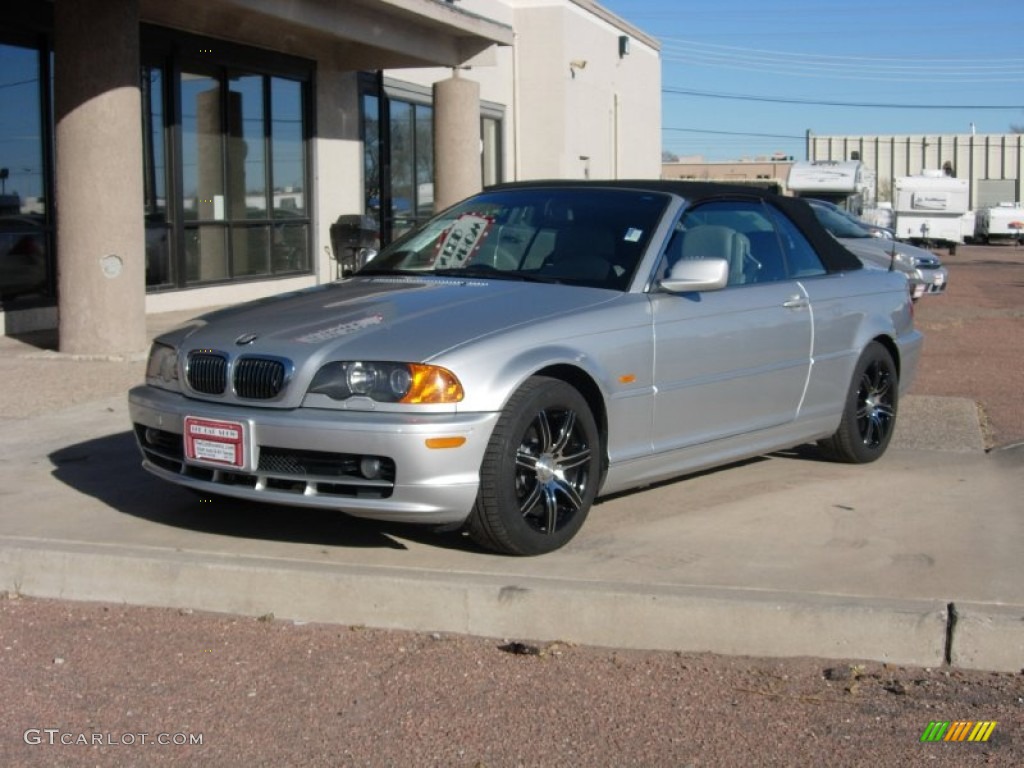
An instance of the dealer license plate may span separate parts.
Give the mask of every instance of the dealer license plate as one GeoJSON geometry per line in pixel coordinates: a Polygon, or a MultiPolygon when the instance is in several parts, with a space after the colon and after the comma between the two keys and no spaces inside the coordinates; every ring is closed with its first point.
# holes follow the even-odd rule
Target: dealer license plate
{"type": "Polygon", "coordinates": [[[246,429],[244,423],[207,419],[189,416],[184,419],[185,456],[190,461],[234,468],[243,468],[245,461],[246,429]]]}

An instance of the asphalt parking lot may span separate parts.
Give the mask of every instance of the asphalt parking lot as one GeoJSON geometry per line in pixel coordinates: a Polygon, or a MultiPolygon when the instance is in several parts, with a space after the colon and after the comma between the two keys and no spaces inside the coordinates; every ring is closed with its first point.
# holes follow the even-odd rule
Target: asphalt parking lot
{"type": "MultiPolygon", "coordinates": [[[[26,669],[8,665],[0,695],[44,687],[32,712],[47,723],[55,667],[104,663],[60,640],[67,633],[109,645],[110,634],[141,658],[158,658],[167,628],[212,610],[281,628],[304,622],[413,631],[374,635],[390,669],[402,648],[415,648],[426,669],[430,641],[462,637],[444,646],[445,667],[434,681],[451,680],[492,658],[494,643],[478,646],[469,637],[522,641],[548,658],[582,646],[754,657],[860,659],[883,665],[1013,674],[1024,668],[1024,252],[1011,247],[963,247],[945,258],[951,277],[946,296],[928,297],[917,304],[918,324],[926,331],[920,378],[904,401],[896,441],[885,458],[870,467],[841,467],[800,448],[600,502],[580,536],[567,549],[542,558],[522,560],[483,555],[457,535],[218,501],[215,508],[178,489],[164,486],[140,470],[127,425],[124,391],[142,376],[142,361],[70,360],[46,351],[45,334],[27,340],[0,339],[0,590],[25,600],[7,600],[1,625],[5,647],[32,645],[42,652],[26,669]],[[116,623],[69,600],[166,607],[173,611],[116,610],[116,623]]],[[[236,654],[235,662],[294,669],[294,658],[323,641],[282,632],[262,656],[236,654]]],[[[254,626],[240,619],[210,619],[225,647],[254,626]]],[[[344,666],[377,668],[373,646],[345,644],[344,666]]],[[[229,665],[216,673],[222,689],[206,692],[218,702],[225,693],[250,698],[231,678],[229,665]]],[[[565,761],[525,760],[525,764],[586,764],[583,736],[565,761]]],[[[582,664],[576,677],[557,682],[601,695],[582,664]]],[[[685,755],[666,751],[632,764],[685,764],[685,755]]],[[[256,697],[302,701],[302,691],[257,689],[256,697]]],[[[188,708],[191,694],[178,689],[167,706],[179,714],[188,708]]],[[[372,764],[356,750],[324,764],[372,764]]],[[[192,716],[173,721],[201,722],[210,712],[192,702],[192,716]]],[[[456,756],[440,763],[491,764],[478,756],[456,756]]],[[[109,704],[117,692],[76,691],[109,704]]],[[[241,723],[245,712],[230,695],[224,704],[241,723]]],[[[681,716],[677,708],[650,712],[652,719],[681,716]]],[[[475,704],[493,703],[482,680],[475,704]]],[[[12,738],[14,723],[6,710],[4,740],[12,738]]],[[[92,726],[125,729],[125,722],[92,722],[92,726]]],[[[1020,676],[1006,678],[1006,688],[1020,691],[1020,676]]],[[[630,669],[643,670],[642,657],[628,656],[630,669]]],[[[704,655],[693,666],[721,669],[704,655]]],[[[153,318],[154,329],[174,318],[153,318]]]]}

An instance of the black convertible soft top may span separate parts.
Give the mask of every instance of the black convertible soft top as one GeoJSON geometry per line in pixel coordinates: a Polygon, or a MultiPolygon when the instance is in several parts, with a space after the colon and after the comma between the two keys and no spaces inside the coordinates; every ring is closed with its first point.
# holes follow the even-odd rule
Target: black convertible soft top
{"type": "Polygon", "coordinates": [[[803,199],[779,195],[766,186],[732,184],[712,182],[645,179],[627,180],[547,180],[512,182],[496,185],[487,189],[502,189],[552,187],[570,188],[577,187],[597,187],[647,190],[678,195],[693,203],[716,199],[732,199],[743,198],[760,200],[779,209],[791,219],[819,254],[823,264],[829,272],[837,272],[858,270],[864,268],[862,262],[826,231],[819,222],[810,206],[803,199]]]}

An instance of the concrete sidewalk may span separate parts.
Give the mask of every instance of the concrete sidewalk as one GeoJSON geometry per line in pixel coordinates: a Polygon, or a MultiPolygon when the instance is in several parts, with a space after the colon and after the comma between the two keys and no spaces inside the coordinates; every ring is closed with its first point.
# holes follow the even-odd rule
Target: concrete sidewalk
{"type": "MultiPolygon", "coordinates": [[[[581,534],[566,549],[541,558],[515,559],[483,554],[457,534],[437,534],[415,527],[362,522],[340,515],[227,501],[205,502],[142,471],[128,424],[125,391],[142,377],[143,361],[72,360],[8,338],[0,341],[0,497],[0,588],[34,596],[116,601],[330,622],[639,648],[782,656],[802,655],[1018,671],[1024,666],[1023,450],[985,454],[975,403],[957,398],[905,397],[895,444],[879,463],[858,467],[820,462],[811,448],[778,454],[604,500],[595,507],[581,534]]],[[[153,316],[152,334],[183,318],[153,316]]]]}

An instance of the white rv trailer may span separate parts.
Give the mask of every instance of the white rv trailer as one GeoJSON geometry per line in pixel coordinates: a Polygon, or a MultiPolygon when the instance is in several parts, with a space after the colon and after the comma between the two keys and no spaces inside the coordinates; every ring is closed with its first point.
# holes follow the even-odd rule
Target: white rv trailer
{"type": "Polygon", "coordinates": [[[1002,240],[1011,240],[1021,242],[1024,238],[1024,206],[1018,202],[1002,202],[996,205],[980,209],[977,213],[974,237],[984,243],[1002,240]]]}
{"type": "Polygon", "coordinates": [[[875,174],[873,170],[867,169],[859,159],[849,161],[802,161],[794,162],[790,169],[786,186],[795,196],[822,199],[840,206],[859,216],[865,208],[873,208],[875,200],[875,174]]]}
{"type": "Polygon", "coordinates": [[[893,205],[896,237],[918,244],[948,246],[953,253],[957,245],[974,236],[975,216],[969,209],[969,180],[948,176],[940,170],[926,170],[920,175],[897,177],[893,185],[893,205]]]}

